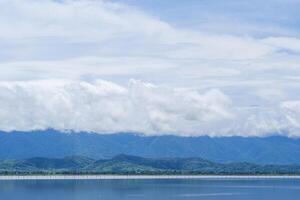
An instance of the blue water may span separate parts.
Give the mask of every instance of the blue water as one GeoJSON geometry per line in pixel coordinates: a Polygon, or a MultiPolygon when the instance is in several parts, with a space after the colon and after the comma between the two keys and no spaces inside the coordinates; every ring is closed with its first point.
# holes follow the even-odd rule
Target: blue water
{"type": "Polygon", "coordinates": [[[228,200],[300,200],[300,180],[270,180],[266,179],[264,180],[34,180],[0,181],[0,199],[3,200],[97,200],[120,200],[163,200],[172,199],[177,200],[185,199],[228,200]]]}

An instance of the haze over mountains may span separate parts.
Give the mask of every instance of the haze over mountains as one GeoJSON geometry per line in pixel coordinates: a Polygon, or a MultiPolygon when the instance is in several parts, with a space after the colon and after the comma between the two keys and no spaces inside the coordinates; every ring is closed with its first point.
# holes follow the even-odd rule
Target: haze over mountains
{"type": "Polygon", "coordinates": [[[300,164],[300,139],[283,137],[277,136],[260,138],[258,137],[191,137],[165,136],[156,136],[146,137],[130,133],[111,134],[107,135],[91,133],[74,133],[70,134],[48,129],[47,131],[25,132],[12,132],[10,133],[0,132],[0,159],[26,159],[34,157],[61,158],[67,156],[78,155],[85,156],[96,159],[110,158],[119,154],[126,154],[139,156],[156,158],[169,157],[199,157],[216,162],[248,162],[260,164],[300,164]]]}

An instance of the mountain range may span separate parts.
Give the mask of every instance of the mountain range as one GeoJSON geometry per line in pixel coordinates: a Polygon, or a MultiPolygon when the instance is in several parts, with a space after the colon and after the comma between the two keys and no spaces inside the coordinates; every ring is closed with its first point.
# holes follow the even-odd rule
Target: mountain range
{"type": "Polygon", "coordinates": [[[217,174],[241,174],[256,174],[300,174],[300,165],[260,165],[248,163],[216,163],[200,158],[152,158],[146,158],[121,154],[109,159],[103,159],[97,160],[81,156],[70,156],[59,159],[45,158],[39,157],[22,160],[4,160],[0,161],[0,174],[217,174]]]}
{"type": "Polygon", "coordinates": [[[0,159],[27,159],[35,157],[60,158],[75,155],[80,155],[98,160],[110,158],[119,154],[125,154],[151,158],[174,157],[180,158],[199,157],[216,162],[228,163],[233,162],[247,162],[259,164],[300,164],[300,139],[277,136],[265,137],[210,137],[206,136],[196,137],[181,137],[169,135],[163,136],[142,136],[137,134],[131,133],[101,134],[91,133],[64,133],[53,130],[45,130],[47,131],[23,132],[0,132],[0,159]]]}

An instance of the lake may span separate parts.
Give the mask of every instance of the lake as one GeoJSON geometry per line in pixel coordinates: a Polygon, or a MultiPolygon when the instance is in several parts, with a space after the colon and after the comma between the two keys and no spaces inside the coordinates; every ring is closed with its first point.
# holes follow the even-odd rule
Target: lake
{"type": "Polygon", "coordinates": [[[146,199],[144,200],[190,199],[225,200],[252,200],[256,199],[265,200],[298,200],[300,196],[300,179],[219,179],[171,179],[167,180],[155,179],[147,180],[0,180],[0,199],[7,200],[88,200],[135,200],[146,199]]]}

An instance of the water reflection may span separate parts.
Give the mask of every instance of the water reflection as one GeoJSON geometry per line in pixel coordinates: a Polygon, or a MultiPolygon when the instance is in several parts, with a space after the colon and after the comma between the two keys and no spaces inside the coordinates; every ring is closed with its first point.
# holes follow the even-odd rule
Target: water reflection
{"type": "Polygon", "coordinates": [[[0,199],[19,200],[19,199],[28,200],[92,200],[100,199],[107,200],[113,200],[120,199],[124,200],[137,199],[154,200],[179,199],[197,199],[228,200],[251,200],[255,199],[266,200],[270,199],[275,200],[283,199],[288,200],[298,200],[300,195],[300,180],[293,179],[289,180],[269,180],[264,180],[28,180],[6,181],[0,181],[0,199]]]}

